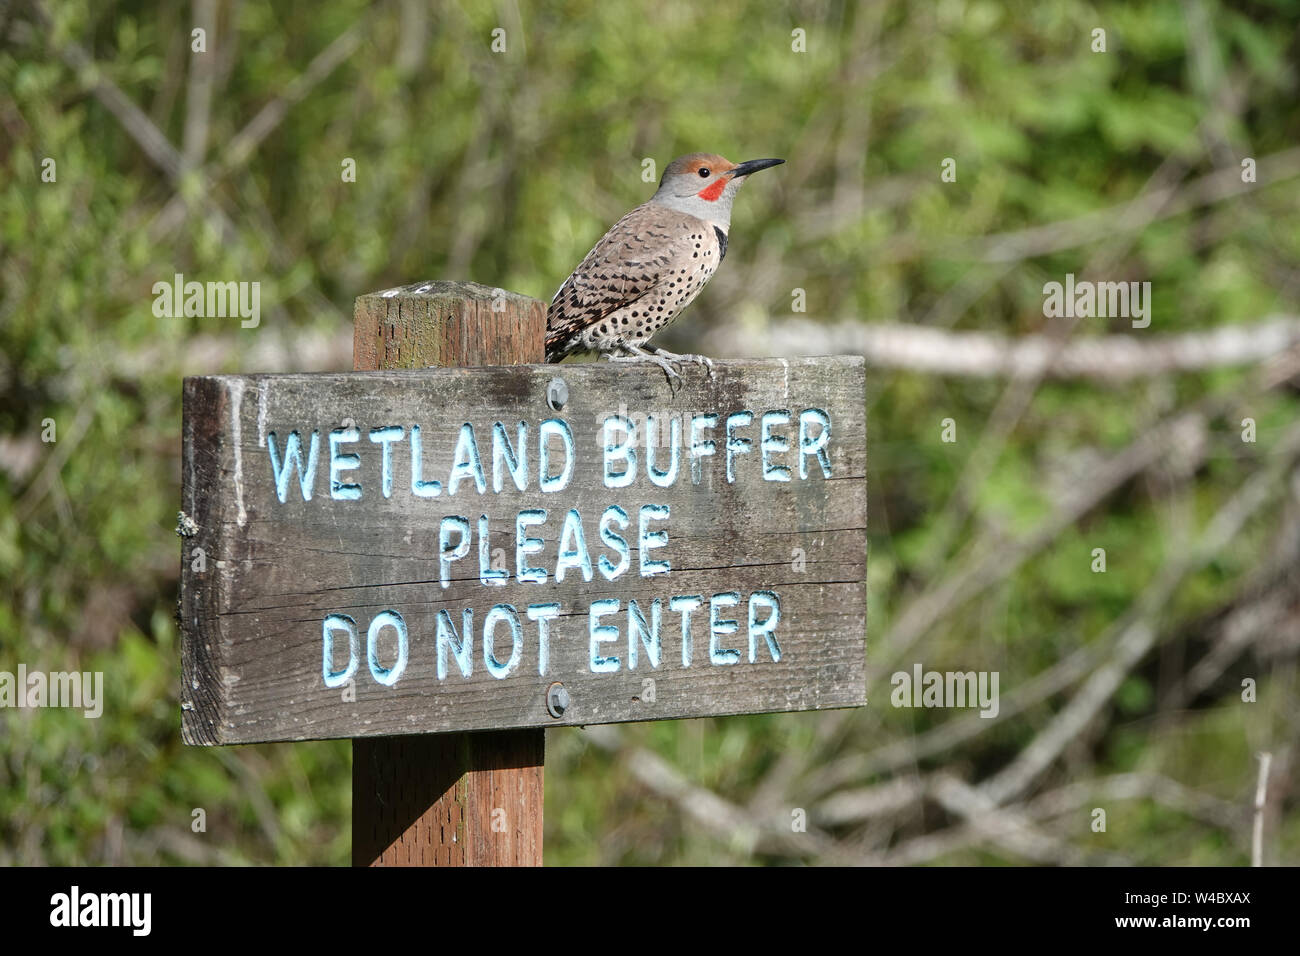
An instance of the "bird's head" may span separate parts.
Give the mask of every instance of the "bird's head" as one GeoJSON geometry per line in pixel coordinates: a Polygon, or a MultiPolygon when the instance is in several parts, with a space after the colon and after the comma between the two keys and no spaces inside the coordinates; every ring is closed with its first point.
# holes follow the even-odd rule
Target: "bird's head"
{"type": "Polygon", "coordinates": [[[758,159],[736,164],[719,155],[704,153],[694,153],[676,158],[666,168],[653,201],[716,224],[725,231],[729,228],[731,209],[733,198],[750,174],[783,163],[783,159],[758,159]]]}

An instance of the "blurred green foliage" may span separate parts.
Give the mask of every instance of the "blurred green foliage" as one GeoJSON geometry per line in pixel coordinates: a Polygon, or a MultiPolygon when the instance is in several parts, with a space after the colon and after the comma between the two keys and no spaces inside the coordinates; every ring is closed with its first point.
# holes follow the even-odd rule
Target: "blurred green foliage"
{"type": "MultiPolygon", "coordinates": [[[[783,155],[789,163],[738,201],[727,265],[665,342],[680,347],[728,318],[763,326],[789,315],[791,288],[805,288],[813,319],[905,322],[1022,334],[1042,330],[1042,283],[1103,264],[1108,278],[1153,282],[1156,334],[1247,323],[1296,310],[1300,292],[1300,194],[1294,178],[1226,202],[1193,203],[1134,232],[1116,228],[998,262],[994,236],[1110,210],[1157,186],[1183,186],[1250,155],[1262,163],[1299,143],[1297,2],[987,3],[568,2],[546,5],[258,2],[64,1],[0,5],[0,669],[103,670],[109,701],[99,721],[61,710],[0,712],[0,863],[348,862],[351,753],[347,741],[199,750],[180,745],[176,599],[181,375],[252,370],[264,338],[346,333],[355,295],[429,277],[472,279],[546,299],[606,227],[651,192],[641,164],[704,148],[734,159],[783,155]],[[262,282],[263,322],[154,317],[152,286],[180,271],[188,278],[262,282]],[[174,177],[140,141],[153,126],[181,155],[174,177]],[[340,38],[357,46],[336,68],[311,73],[309,64],[340,38]],[[192,11],[214,8],[205,54],[191,53],[192,11]],[[135,121],[105,107],[109,87],[141,110],[135,121]],[[957,182],[939,180],[943,158],[956,158],[957,182]],[[208,110],[195,86],[199,72],[212,79],[208,110]],[[1107,30],[1107,52],[1089,49],[1096,27],[1107,30]],[[206,810],[207,832],[191,830],[192,809],[206,810]],[[495,28],[506,30],[506,52],[490,50],[495,28]],[[805,31],[807,52],[792,51],[792,30],[805,31]],[[346,158],[356,160],[356,182],[339,175],[346,158]]],[[[1191,475],[1139,474],[1008,579],[929,631],[912,655],[928,668],[1000,669],[1004,694],[1104,633],[1265,458],[1300,410],[1295,391],[1252,389],[1245,371],[1229,370],[1110,385],[1060,381],[1040,387],[949,540],[935,532],[1005,383],[882,371],[869,373],[871,540],[869,659],[899,613],[981,530],[1032,531],[1097,464],[1202,395],[1224,396],[1233,413],[1211,422],[1208,453],[1191,475]],[[1087,573],[1093,547],[1108,549],[1108,574],[1087,573]],[[1258,421],[1258,444],[1240,443],[1237,420],[1258,421]],[[939,440],[943,417],[961,423],[957,445],[939,440]]],[[[1240,706],[1237,669],[1172,715],[1161,708],[1177,658],[1205,652],[1206,626],[1233,604],[1277,531],[1267,514],[1179,587],[1158,623],[1173,636],[1120,687],[1114,713],[1067,754],[1058,781],[1080,766],[1098,774],[1148,768],[1245,808],[1254,790],[1254,751],[1295,740],[1294,652],[1239,669],[1260,679],[1259,704],[1240,706]]],[[[759,863],[770,859],[701,825],[627,775],[621,763],[574,730],[548,735],[548,863],[759,863]]],[[[920,733],[953,715],[888,708],[888,675],[873,671],[872,705],[834,725],[819,715],[762,716],[629,726],[625,739],[663,754],[691,781],[745,805],[783,753],[803,753],[820,766],[920,733]]],[[[1152,801],[1111,804],[1109,833],[1091,834],[1082,813],[1071,836],[1146,863],[1243,863],[1249,848],[1239,837],[1152,801]]],[[[1032,705],[949,756],[949,769],[990,774],[1011,759],[1060,706],[1055,699],[1032,705]]],[[[1282,858],[1300,852],[1300,819],[1288,811],[1276,834],[1282,858]]],[[[943,863],[1007,862],[987,848],[953,852],[943,863]]],[[[919,805],[894,839],[937,825],[919,805]]],[[[1076,335],[1126,331],[1123,321],[1089,320],[1076,335]]]]}

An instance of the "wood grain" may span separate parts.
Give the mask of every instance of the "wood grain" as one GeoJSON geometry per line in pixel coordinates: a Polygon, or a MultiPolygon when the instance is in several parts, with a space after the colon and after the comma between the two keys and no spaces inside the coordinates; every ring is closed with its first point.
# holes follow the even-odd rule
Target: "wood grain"
{"type": "Polygon", "coordinates": [[[539,300],[476,283],[439,281],[413,284],[357,297],[354,314],[354,368],[358,370],[385,369],[417,369],[433,366],[453,367],[510,365],[544,361],[546,304],[539,300]]]}
{"type": "Polygon", "coordinates": [[[528,730],[362,738],[354,741],[352,857],[354,865],[449,866],[505,866],[542,865],[544,730],[528,730]]]}

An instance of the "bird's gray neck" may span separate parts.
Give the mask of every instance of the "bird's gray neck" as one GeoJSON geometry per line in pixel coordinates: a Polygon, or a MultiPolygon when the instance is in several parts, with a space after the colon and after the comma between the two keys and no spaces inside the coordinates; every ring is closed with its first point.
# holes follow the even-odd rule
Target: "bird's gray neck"
{"type": "Polygon", "coordinates": [[[724,193],[718,200],[710,202],[694,195],[684,197],[672,195],[662,190],[654,197],[653,201],[670,209],[693,216],[706,222],[725,233],[729,233],[732,197],[724,193]]]}

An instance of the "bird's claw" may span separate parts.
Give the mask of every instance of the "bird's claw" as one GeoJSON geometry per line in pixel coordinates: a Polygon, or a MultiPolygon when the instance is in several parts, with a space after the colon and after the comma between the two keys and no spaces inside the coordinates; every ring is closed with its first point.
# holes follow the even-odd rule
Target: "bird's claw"
{"type": "Polygon", "coordinates": [[[676,354],[660,349],[656,352],[658,356],[675,363],[682,364],[690,362],[700,365],[705,368],[707,376],[711,380],[715,375],[714,361],[705,355],[697,354],[676,354]]]}
{"type": "Polygon", "coordinates": [[[670,360],[665,360],[655,362],[665,371],[670,391],[673,395],[684,383],[680,371],[674,367],[670,360]],[[676,384],[673,383],[675,378],[676,384]]]}
{"type": "Polygon", "coordinates": [[[674,367],[669,359],[656,354],[645,352],[637,352],[625,355],[618,355],[608,354],[604,357],[611,362],[650,362],[660,367],[665,373],[671,393],[682,385],[682,379],[679,371],[674,367]],[[673,379],[677,380],[675,385],[673,379]]]}
{"type": "Polygon", "coordinates": [[[703,366],[706,370],[707,378],[712,379],[715,375],[715,370],[714,361],[707,356],[694,354],[681,355],[681,359],[692,361],[703,366]]]}
{"type": "Polygon", "coordinates": [[[684,363],[691,362],[703,366],[709,379],[715,377],[715,368],[713,360],[707,356],[694,354],[678,354],[651,348],[628,349],[625,355],[607,354],[603,357],[612,362],[629,362],[634,361],[651,362],[657,365],[665,372],[670,389],[673,393],[684,384],[679,368],[684,363]]]}

